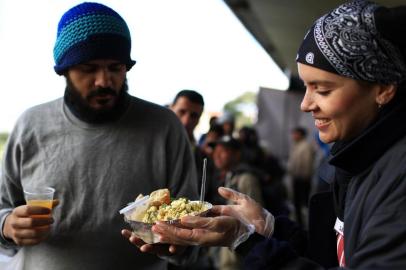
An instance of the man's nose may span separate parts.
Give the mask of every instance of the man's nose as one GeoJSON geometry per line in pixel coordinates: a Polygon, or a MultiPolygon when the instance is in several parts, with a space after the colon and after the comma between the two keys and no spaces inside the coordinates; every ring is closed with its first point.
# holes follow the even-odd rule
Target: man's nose
{"type": "Polygon", "coordinates": [[[182,123],[185,127],[188,126],[191,121],[191,119],[190,115],[186,114],[182,116],[181,121],[182,123]]]}
{"type": "Polygon", "coordinates": [[[95,86],[98,88],[107,88],[112,86],[111,74],[110,73],[107,69],[101,69],[96,73],[95,86]]]}

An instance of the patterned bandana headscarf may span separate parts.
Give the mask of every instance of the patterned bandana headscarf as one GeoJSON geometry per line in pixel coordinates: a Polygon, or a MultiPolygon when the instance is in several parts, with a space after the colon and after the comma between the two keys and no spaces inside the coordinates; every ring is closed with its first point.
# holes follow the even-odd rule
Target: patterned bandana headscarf
{"type": "Polygon", "coordinates": [[[306,35],[299,49],[297,57],[297,62],[315,67],[323,70],[354,79],[384,84],[398,84],[405,79],[406,69],[404,59],[399,50],[395,45],[383,37],[378,31],[375,24],[375,17],[374,12],[381,7],[369,1],[357,0],[342,5],[335,9],[331,12],[318,19],[306,35]]]}

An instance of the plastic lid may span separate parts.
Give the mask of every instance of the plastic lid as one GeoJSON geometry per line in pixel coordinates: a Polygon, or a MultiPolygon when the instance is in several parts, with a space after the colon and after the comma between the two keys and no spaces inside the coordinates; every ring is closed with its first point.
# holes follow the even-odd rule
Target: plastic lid
{"type": "Polygon", "coordinates": [[[131,203],[119,211],[120,214],[123,214],[141,205],[146,202],[149,198],[149,195],[147,195],[131,203]]]}

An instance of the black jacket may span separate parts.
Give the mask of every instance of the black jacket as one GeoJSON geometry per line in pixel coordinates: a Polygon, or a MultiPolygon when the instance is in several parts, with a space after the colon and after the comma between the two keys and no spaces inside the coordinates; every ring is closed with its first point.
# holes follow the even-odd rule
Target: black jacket
{"type": "Polygon", "coordinates": [[[344,221],[345,255],[346,267],[353,269],[406,269],[406,120],[406,102],[405,98],[400,98],[383,111],[375,123],[368,128],[357,138],[349,142],[336,143],[332,150],[332,157],[328,163],[334,166],[333,175],[333,191],[322,194],[317,194],[311,199],[309,207],[309,242],[308,249],[302,253],[291,241],[289,237],[268,239],[254,246],[246,257],[247,269],[318,269],[329,268],[337,266],[334,226],[336,216],[341,217],[344,221]],[[280,258],[286,256],[286,260],[281,262],[280,258]]]}

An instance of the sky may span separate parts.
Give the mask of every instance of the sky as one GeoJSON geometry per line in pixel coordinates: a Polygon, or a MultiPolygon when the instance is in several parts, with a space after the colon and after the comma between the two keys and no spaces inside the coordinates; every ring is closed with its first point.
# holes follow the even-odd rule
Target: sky
{"type": "MultiPolygon", "coordinates": [[[[282,71],[278,68],[270,57],[238,20],[222,0],[99,0],[98,2],[108,5],[119,13],[126,21],[130,29],[132,40],[132,58],[138,62],[127,75],[130,94],[163,105],[170,103],[178,91],[185,89],[192,89],[201,93],[205,100],[205,112],[221,112],[225,103],[248,91],[257,92],[260,87],[265,87],[283,90],[288,87],[288,80],[282,71]]],[[[64,91],[65,83],[64,77],[57,75],[54,71],[53,48],[56,37],[57,25],[64,12],[73,6],[82,2],[74,0],[0,0],[0,132],[10,132],[19,115],[29,107],[61,97],[64,91]]]]}

